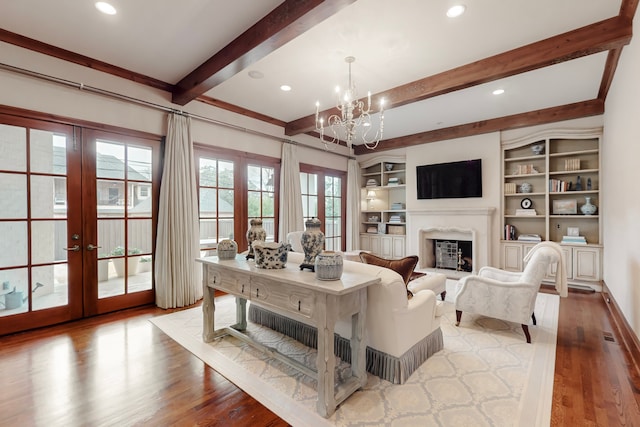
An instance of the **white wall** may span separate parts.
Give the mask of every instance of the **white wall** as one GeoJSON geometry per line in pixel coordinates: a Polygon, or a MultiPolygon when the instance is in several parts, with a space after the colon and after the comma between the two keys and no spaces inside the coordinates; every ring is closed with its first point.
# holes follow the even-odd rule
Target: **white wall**
{"type": "Polygon", "coordinates": [[[602,163],[604,174],[602,181],[601,208],[606,209],[604,220],[604,280],[611,294],[620,307],[627,321],[639,337],[640,335],[640,220],[640,194],[638,187],[640,180],[640,79],[640,41],[637,37],[623,50],[605,106],[602,163]]]}

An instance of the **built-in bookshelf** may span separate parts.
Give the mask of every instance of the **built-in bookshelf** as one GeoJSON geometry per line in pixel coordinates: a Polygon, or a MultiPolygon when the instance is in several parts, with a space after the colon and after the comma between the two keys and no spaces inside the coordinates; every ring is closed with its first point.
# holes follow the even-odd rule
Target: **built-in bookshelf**
{"type": "Polygon", "coordinates": [[[503,186],[502,209],[502,267],[511,270],[522,270],[522,259],[528,250],[539,241],[553,241],[562,245],[566,260],[571,269],[569,279],[594,282],[601,281],[601,261],[602,239],[599,203],[600,195],[600,157],[601,129],[573,131],[551,131],[511,141],[504,141],[502,145],[503,186]],[[593,205],[596,210],[584,208],[588,204],[593,205]]]}
{"type": "Polygon", "coordinates": [[[403,257],[405,252],[406,216],[406,164],[403,159],[394,157],[383,157],[370,160],[361,164],[361,204],[360,219],[361,249],[370,251],[375,254],[386,257],[393,258],[403,257]]]}

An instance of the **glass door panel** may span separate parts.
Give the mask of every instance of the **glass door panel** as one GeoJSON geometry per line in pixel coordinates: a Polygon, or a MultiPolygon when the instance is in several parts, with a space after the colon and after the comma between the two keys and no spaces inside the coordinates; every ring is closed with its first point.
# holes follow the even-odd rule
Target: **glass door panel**
{"type": "MultiPolygon", "coordinates": [[[[91,171],[85,177],[87,184],[95,188],[95,200],[85,202],[93,205],[95,210],[95,224],[87,228],[87,235],[94,236],[98,247],[96,268],[97,276],[97,290],[88,289],[87,293],[92,296],[88,304],[98,313],[125,306],[139,305],[141,301],[153,302],[153,259],[159,171],[159,141],[152,141],[95,131],[87,132],[85,143],[94,154],[93,163],[88,167],[91,171]]],[[[96,259],[92,257],[86,261],[92,265],[96,259]]]]}
{"type": "Polygon", "coordinates": [[[0,116],[0,143],[0,249],[0,317],[4,319],[0,324],[0,334],[14,332],[73,319],[81,312],[81,300],[76,298],[69,280],[72,270],[81,271],[82,263],[81,256],[68,257],[70,229],[81,230],[80,215],[68,215],[69,207],[80,207],[74,202],[67,201],[68,187],[71,181],[80,182],[79,153],[72,148],[73,132],[72,127],[26,120],[19,126],[6,123],[17,119],[0,116]],[[48,311],[46,315],[35,314],[48,311]],[[69,158],[73,167],[68,166],[69,158]]]}

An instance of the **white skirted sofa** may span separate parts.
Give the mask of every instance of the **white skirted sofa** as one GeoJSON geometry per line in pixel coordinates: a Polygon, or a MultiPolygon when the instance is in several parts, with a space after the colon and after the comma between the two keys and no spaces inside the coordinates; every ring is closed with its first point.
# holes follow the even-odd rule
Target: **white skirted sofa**
{"type": "MultiPolygon", "coordinates": [[[[366,351],[367,371],[393,383],[403,384],[415,370],[432,355],[443,348],[443,339],[437,307],[441,302],[436,301],[436,296],[433,291],[426,289],[416,292],[412,299],[408,298],[404,281],[398,273],[386,268],[344,260],[344,271],[357,272],[381,278],[381,283],[368,288],[366,327],[366,351]]],[[[249,305],[249,320],[290,336],[308,346],[317,347],[317,333],[314,327],[282,316],[256,305],[249,305]]],[[[349,340],[351,332],[351,319],[340,319],[336,325],[335,347],[337,356],[350,363],[350,351],[349,340]]],[[[305,255],[290,251],[287,262],[296,265],[302,263],[305,255]]]]}

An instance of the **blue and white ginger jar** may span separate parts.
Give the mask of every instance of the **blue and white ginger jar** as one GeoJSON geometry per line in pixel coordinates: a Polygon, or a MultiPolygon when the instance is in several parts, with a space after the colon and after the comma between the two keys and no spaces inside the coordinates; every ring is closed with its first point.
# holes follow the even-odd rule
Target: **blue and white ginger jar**
{"type": "Polygon", "coordinates": [[[302,233],[301,242],[305,256],[303,265],[313,265],[316,257],[322,250],[325,239],[324,234],[321,230],[321,221],[316,218],[310,218],[305,223],[306,230],[302,233]]]}

